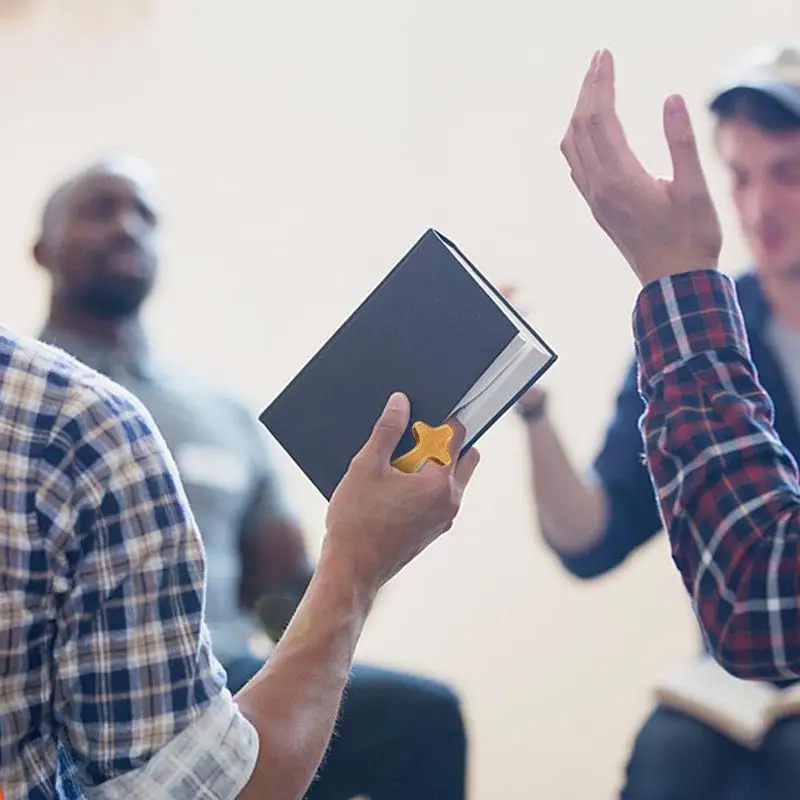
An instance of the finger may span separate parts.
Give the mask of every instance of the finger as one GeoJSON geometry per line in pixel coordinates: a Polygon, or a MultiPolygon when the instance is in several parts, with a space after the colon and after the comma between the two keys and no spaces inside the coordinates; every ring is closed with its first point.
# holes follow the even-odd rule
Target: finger
{"type": "Polygon", "coordinates": [[[584,76],[573,113],[573,118],[584,116],[589,107],[591,99],[591,91],[593,76],[600,52],[595,50],[589,66],[584,76]]]}
{"type": "Polygon", "coordinates": [[[463,453],[456,466],[454,473],[454,479],[461,491],[466,487],[471,479],[480,460],[480,455],[477,449],[471,447],[463,453]]]}
{"type": "Polygon", "coordinates": [[[592,95],[600,51],[596,52],[586,73],[581,87],[570,127],[571,137],[571,143],[580,165],[582,174],[584,178],[597,173],[600,166],[588,129],[591,125],[592,95]]]}
{"type": "Polygon", "coordinates": [[[362,458],[366,456],[382,466],[389,465],[393,454],[408,425],[410,417],[410,404],[408,399],[403,393],[394,393],[388,400],[381,414],[374,424],[371,434],[359,454],[362,458]]]}
{"type": "Polygon", "coordinates": [[[518,293],[518,286],[511,284],[503,284],[498,287],[498,290],[505,300],[514,307],[515,311],[524,316],[528,314],[528,309],[515,304],[514,299],[518,293]]]}
{"type": "Polygon", "coordinates": [[[568,132],[561,144],[561,151],[570,167],[570,177],[584,198],[588,199],[588,186],[582,164],[574,144],[571,132],[568,132]]]}
{"type": "Polygon", "coordinates": [[[505,299],[510,302],[517,293],[518,289],[517,285],[511,284],[502,284],[498,286],[498,290],[505,299]]]}
{"type": "Polygon", "coordinates": [[[675,95],[668,98],[664,106],[664,130],[672,161],[674,191],[684,197],[696,197],[708,194],[708,189],[698,150],[695,136],[686,104],[682,97],[675,95]]]}
{"type": "Polygon", "coordinates": [[[606,50],[602,50],[598,57],[592,79],[591,105],[587,113],[587,130],[598,158],[604,167],[614,166],[634,158],[626,139],[622,126],[616,111],[614,62],[612,54],[606,50]]]}
{"type": "MultiPolygon", "coordinates": [[[[562,140],[560,149],[566,159],[571,171],[571,178],[583,196],[587,197],[588,185],[586,179],[586,166],[583,161],[576,140],[586,136],[582,133],[583,119],[589,99],[589,86],[599,52],[596,52],[593,57],[590,66],[585,75],[566,134],[562,140]]],[[[593,163],[590,157],[587,162],[593,163]]],[[[591,156],[591,152],[587,155],[591,156]]]]}
{"type": "Polygon", "coordinates": [[[451,472],[455,470],[458,460],[460,452],[466,437],[466,430],[462,423],[456,418],[448,419],[447,423],[451,428],[453,433],[448,445],[448,451],[450,454],[450,463],[445,467],[433,460],[426,461],[420,469],[420,472],[429,472],[435,469],[445,469],[451,472]]]}
{"type": "Polygon", "coordinates": [[[448,448],[451,455],[451,467],[457,462],[462,447],[466,438],[467,432],[465,426],[456,418],[447,421],[453,431],[453,435],[450,441],[448,448]]]}

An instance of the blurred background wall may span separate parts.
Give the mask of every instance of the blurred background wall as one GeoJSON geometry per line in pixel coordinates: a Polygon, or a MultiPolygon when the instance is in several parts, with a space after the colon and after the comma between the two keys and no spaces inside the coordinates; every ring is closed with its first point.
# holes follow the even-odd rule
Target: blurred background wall
{"type": "MultiPolygon", "coordinates": [[[[517,282],[533,323],[561,355],[546,383],[573,456],[585,464],[596,448],[631,346],[630,314],[637,287],[626,266],[595,227],[568,177],[558,145],[593,49],[608,45],[617,55],[619,106],[632,143],[652,170],[669,168],[660,128],[661,100],[679,90],[689,99],[728,234],[724,263],[734,273],[747,263],[730,214],[724,179],[709,146],[704,100],[719,70],[743,49],[794,30],[799,12],[789,0],[647,3],[636,0],[534,4],[511,0],[421,0],[261,3],[250,0],[46,0],[6,0],[8,15],[0,17],[0,320],[25,332],[36,332],[44,313],[46,284],[28,255],[41,199],[62,173],[110,150],[125,150],[150,161],[161,177],[165,207],[165,262],[159,290],[148,309],[152,328],[170,354],[241,393],[260,411],[428,225],[453,238],[492,280],[517,282]]],[[[523,430],[511,414],[484,439],[482,464],[456,529],[390,586],[371,621],[358,657],[451,680],[465,696],[472,741],[472,797],[481,800],[612,798],[634,733],[650,704],[649,688],[658,672],[694,652],[699,641],[663,536],[610,577],[585,585],[566,577],[539,541],[528,492],[523,430]]],[[[318,543],[325,511],[322,499],[287,459],[282,466],[304,522],[318,543]]]]}

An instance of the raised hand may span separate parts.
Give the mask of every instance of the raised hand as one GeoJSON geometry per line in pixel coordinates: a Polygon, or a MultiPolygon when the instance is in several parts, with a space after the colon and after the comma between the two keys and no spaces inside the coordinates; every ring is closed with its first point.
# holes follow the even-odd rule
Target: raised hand
{"type": "Polygon", "coordinates": [[[586,74],[572,118],[560,147],[571,169],[571,176],[599,224],[626,258],[643,285],[672,274],[717,267],[722,240],[718,217],[709,193],[697,150],[696,141],[685,102],[680,96],[669,96],[664,105],[663,126],[673,165],[673,180],[655,178],[646,171],[630,148],[615,108],[614,63],[610,52],[603,50],[596,53],[586,74]]]}

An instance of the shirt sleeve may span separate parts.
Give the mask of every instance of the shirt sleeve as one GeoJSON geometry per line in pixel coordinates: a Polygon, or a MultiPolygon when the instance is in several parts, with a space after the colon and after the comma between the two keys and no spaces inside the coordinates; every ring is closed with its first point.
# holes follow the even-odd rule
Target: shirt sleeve
{"type": "Polygon", "coordinates": [[[591,478],[599,481],[606,496],[608,511],[607,523],[601,537],[585,552],[574,554],[558,554],[566,569],[580,578],[592,578],[605,574],[619,565],[636,549],[648,541],[662,529],[655,495],[644,458],[644,446],[638,424],[645,407],[638,389],[636,362],[632,360],[616,398],[614,415],[607,429],[601,450],[594,462],[591,478]]]}
{"type": "Polygon", "coordinates": [[[641,422],[648,462],[675,560],[713,655],[729,671],[742,677],[777,680],[800,677],[800,491],[796,462],[774,432],[772,403],[758,382],[731,278],[710,270],[675,276],[649,285],[638,298],[634,320],[641,390],[648,406],[641,422]]]}
{"type": "Polygon", "coordinates": [[[55,652],[54,713],[58,735],[73,761],[76,777],[87,790],[100,791],[122,775],[131,780],[144,769],[154,796],[234,797],[253,770],[258,748],[256,731],[238,712],[224,689],[225,673],[214,658],[203,618],[204,590],[204,556],[201,541],[173,460],[151,417],[132,397],[102,393],[81,392],[44,449],[37,512],[44,532],[53,544],[58,598],[55,652]],[[204,789],[189,795],[172,791],[180,780],[204,789]],[[231,747],[239,753],[237,758],[226,758],[231,747]]]}
{"type": "Polygon", "coordinates": [[[210,800],[220,800],[237,797],[251,775],[258,746],[257,734],[254,728],[238,711],[228,691],[223,690],[197,720],[162,748],[144,767],[119,776],[88,792],[88,800],[152,800],[156,798],[206,798],[210,800]]]}

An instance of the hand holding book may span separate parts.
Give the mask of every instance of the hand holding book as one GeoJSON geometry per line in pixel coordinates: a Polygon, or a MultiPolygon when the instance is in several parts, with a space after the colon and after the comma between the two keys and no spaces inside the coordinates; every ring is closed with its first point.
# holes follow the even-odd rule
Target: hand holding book
{"type": "Polygon", "coordinates": [[[351,565],[351,579],[368,591],[376,591],[451,526],[460,508],[463,491],[471,479],[479,460],[478,452],[472,447],[459,456],[465,433],[464,427],[452,420],[451,461],[446,467],[430,461],[416,472],[406,473],[391,467],[392,455],[409,422],[410,404],[403,394],[393,394],[374,426],[370,438],[353,459],[345,475],[333,494],[328,508],[322,558],[351,565]]]}

